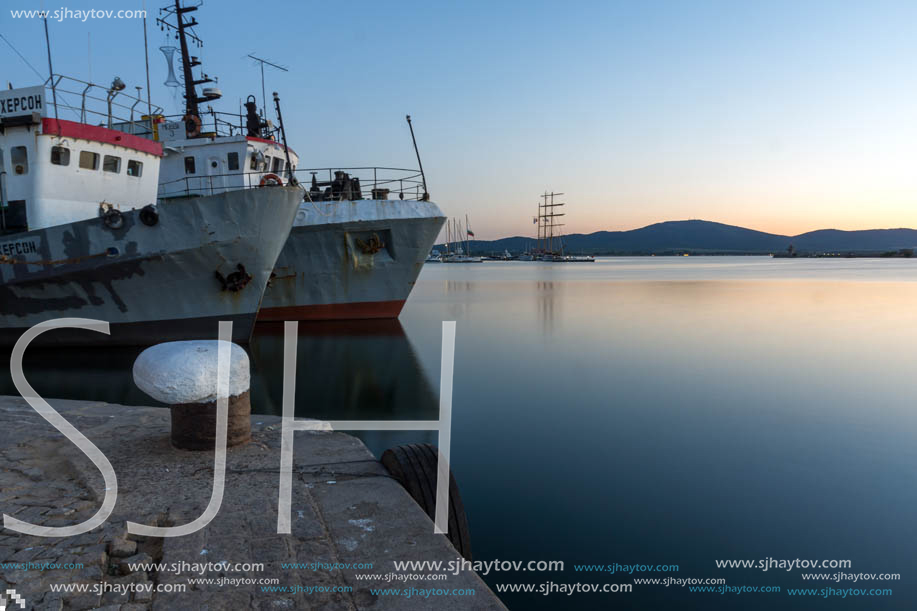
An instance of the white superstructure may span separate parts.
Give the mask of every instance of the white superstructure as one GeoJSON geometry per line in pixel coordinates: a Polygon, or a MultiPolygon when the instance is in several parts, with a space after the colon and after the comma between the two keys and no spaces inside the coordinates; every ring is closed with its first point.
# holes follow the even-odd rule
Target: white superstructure
{"type": "Polygon", "coordinates": [[[0,91],[0,228],[0,232],[7,234],[45,228],[93,218],[110,209],[128,210],[156,203],[162,146],[158,143],[112,128],[110,110],[89,110],[100,99],[92,94],[100,86],[55,75],[53,81],[62,98],[68,84],[76,86],[69,96],[79,96],[80,107],[64,105],[59,99],[57,110],[53,107],[51,87],[45,85],[0,91]],[[99,118],[101,125],[91,124],[99,118]]]}

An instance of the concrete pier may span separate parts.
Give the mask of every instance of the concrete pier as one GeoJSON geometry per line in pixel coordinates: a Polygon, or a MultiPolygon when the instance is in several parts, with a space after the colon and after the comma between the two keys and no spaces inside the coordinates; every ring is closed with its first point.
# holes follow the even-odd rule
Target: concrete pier
{"type": "MultiPolygon", "coordinates": [[[[49,403],[98,447],[112,463],[118,477],[118,501],[108,522],[88,533],[69,538],[42,538],[0,529],[0,562],[24,565],[0,569],[0,593],[12,588],[26,601],[26,609],[128,611],[282,609],[505,609],[479,576],[469,571],[440,578],[428,571],[408,571],[418,578],[388,581],[386,576],[395,573],[394,560],[459,560],[459,555],[443,535],[434,535],[432,522],[359,440],[347,434],[328,432],[296,432],[294,449],[291,535],[276,535],[280,445],[280,418],[265,416],[252,417],[252,443],[228,450],[225,494],[219,514],[207,527],[190,536],[169,538],[127,536],[126,521],[163,526],[184,525],[200,516],[210,499],[213,482],[213,453],[177,450],[169,444],[169,410],[49,399],[49,403]],[[386,588],[447,591],[451,593],[407,596],[375,591],[386,588]],[[51,584],[86,584],[88,592],[54,592],[51,584]],[[83,564],[82,568],[33,568],[38,564],[83,564]],[[165,563],[164,567],[131,568],[132,563],[165,563]],[[186,591],[158,592],[178,586],[186,591]],[[137,586],[152,583],[152,592],[137,586]],[[282,566],[301,562],[306,568],[282,566]],[[360,562],[372,568],[351,568],[360,562]],[[243,564],[264,564],[246,569],[243,564]]],[[[64,526],[79,523],[97,512],[106,491],[96,466],[19,397],[0,397],[0,512],[34,524],[64,526]]]]}

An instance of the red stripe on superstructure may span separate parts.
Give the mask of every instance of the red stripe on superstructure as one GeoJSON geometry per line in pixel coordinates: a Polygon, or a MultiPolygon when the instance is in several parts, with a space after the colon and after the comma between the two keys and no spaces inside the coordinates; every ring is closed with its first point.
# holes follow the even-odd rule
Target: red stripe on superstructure
{"type": "MultiPolygon", "coordinates": [[[[282,150],[283,150],[282,144],[276,141],[255,137],[246,137],[247,140],[257,142],[275,145],[282,150]]],[[[287,147],[290,153],[298,156],[292,148],[287,147]]]]}
{"type": "Polygon", "coordinates": [[[72,121],[49,118],[42,118],[42,133],[46,135],[58,135],[62,137],[67,137],[86,140],[128,148],[161,157],[163,151],[161,143],[141,137],[104,127],[90,125],[72,121]]]}
{"type": "Polygon", "coordinates": [[[405,300],[394,300],[390,301],[359,302],[297,306],[289,306],[269,308],[262,308],[258,314],[257,321],[287,321],[298,320],[303,321],[376,319],[397,318],[405,304],[405,300]]]}

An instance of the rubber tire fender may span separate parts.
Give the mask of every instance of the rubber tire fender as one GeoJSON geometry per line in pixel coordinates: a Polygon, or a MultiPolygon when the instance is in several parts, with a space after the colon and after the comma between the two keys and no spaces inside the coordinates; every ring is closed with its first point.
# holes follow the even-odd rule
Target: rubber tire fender
{"type": "Polygon", "coordinates": [[[113,208],[105,212],[102,218],[104,223],[109,229],[116,230],[121,229],[124,224],[124,219],[123,214],[118,210],[113,208]]]}
{"type": "Polygon", "coordinates": [[[143,224],[152,227],[159,223],[159,216],[155,205],[149,204],[140,209],[139,218],[143,224]]]}
{"type": "MultiPolygon", "coordinates": [[[[396,481],[398,481],[425,512],[431,520],[435,520],[435,504],[437,477],[438,449],[431,443],[401,445],[387,450],[381,456],[381,462],[396,481]]],[[[450,468],[448,527],[448,538],[460,555],[470,561],[472,557],[470,533],[463,503],[453,474],[450,468]]]]}

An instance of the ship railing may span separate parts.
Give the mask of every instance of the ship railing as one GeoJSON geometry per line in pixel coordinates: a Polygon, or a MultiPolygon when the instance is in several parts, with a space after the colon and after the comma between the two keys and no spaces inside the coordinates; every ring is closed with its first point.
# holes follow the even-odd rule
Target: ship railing
{"type": "Polygon", "coordinates": [[[150,138],[149,122],[142,117],[163,113],[161,107],[150,104],[140,96],[141,87],[137,87],[137,96],[129,93],[125,84],[116,78],[111,85],[106,86],[54,73],[43,85],[51,95],[46,95],[46,103],[53,107],[53,118],[72,120],[87,124],[98,125],[150,138]]]}
{"type": "MultiPolygon", "coordinates": [[[[424,193],[422,176],[419,170],[376,166],[365,167],[295,169],[292,173],[295,183],[304,190],[303,199],[307,201],[324,202],[369,199],[423,199],[424,193]]],[[[213,195],[229,191],[256,188],[276,183],[267,170],[260,171],[205,175],[192,175],[164,183],[159,184],[159,197],[164,199],[180,197],[213,195]]],[[[291,184],[289,170],[275,173],[285,186],[291,184]]]]}
{"type": "MultiPolygon", "coordinates": [[[[207,136],[226,137],[248,134],[245,115],[216,111],[209,107],[205,110],[200,111],[199,117],[201,121],[200,133],[207,136]]],[[[280,141],[280,129],[272,126],[261,130],[258,137],[280,141]]],[[[184,114],[172,114],[170,115],[160,115],[161,120],[169,122],[179,122],[184,120],[184,114]]]]}
{"type": "MultiPolygon", "coordinates": [[[[314,201],[338,201],[351,199],[388,199],[389,197],[403,199],[420,199],[424,196],[423,177],[420,171],[415,169],[384,167],[320,168],[296,169],[292,174],[307,192],[307,199],[314,201]]],[[[288,180],[288,175],[284,174],[284,179],[288,180]]]]}

